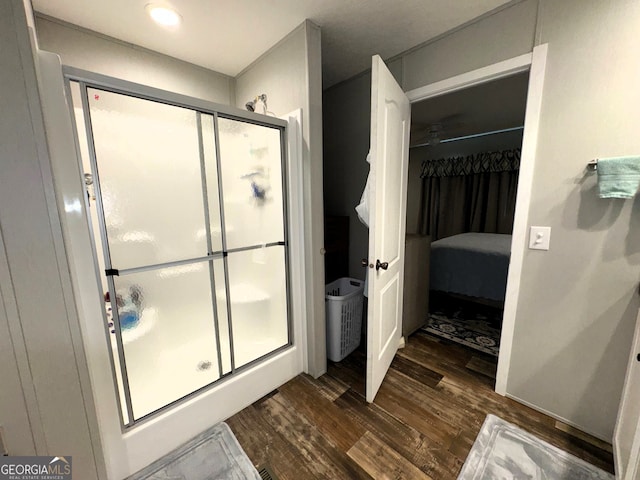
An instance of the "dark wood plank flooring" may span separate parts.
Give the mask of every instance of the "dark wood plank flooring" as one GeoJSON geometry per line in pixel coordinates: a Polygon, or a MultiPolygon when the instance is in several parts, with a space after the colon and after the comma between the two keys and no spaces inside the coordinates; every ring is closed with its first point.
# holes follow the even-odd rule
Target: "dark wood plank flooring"
{"type": "Polygon", "coordinates": [[[410,337],[406,347],[398,352],[373,404],[367,404],[364,399],[365,354],[359,350],[340,363],[330,363],[327,374],[317,379],[302,374],[227,420],[252,462],[258,467],[267,466],[282,480],[319,479],[423,479],[444,480],[456,478],[487,414],[492,413],[577,456],[609,472],[613,471],[612,456],[608,445],[570,428],[547,416],[497,394],[493,390],[496,362],[494,358],[420,332],[410,337]]]}

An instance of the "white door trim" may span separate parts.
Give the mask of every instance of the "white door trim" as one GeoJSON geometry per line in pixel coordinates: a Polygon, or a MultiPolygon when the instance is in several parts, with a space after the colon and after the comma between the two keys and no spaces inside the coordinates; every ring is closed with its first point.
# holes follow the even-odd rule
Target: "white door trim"
{"type": "Polygon", "coordinates": [[[496,80],[529,70],[532,62],[532,52],[468,72],[437,82],[408,91],[406,94],[412,104],[413,103],[432,98],[455,91],[496,80]]]}
{"type": "Polygon", "coordinates": [[[408,99],[413,103],[513,75],[529,70],[530,74],[519,177],[511,249],[511,257],[507,284],[495,391],[502,395],[506,395],[508,378],[516,319],[516,312],[520,290],[520,284],[524,254],[526,248],[528,216],[530,204],[541,107],[547,55],[547,43],[535,47],[532,52],[443,80],[407,92],[408,99]]]}
{"type": "MultiPolygon", "coordinates": [[[[304,207],[302,202],[291,201],[292,198],[303,198],[304,190],[303,163],[303,118],[302,109],[298,109],[279,118],[288,122],[288,128],[286,132],[287,152],[287,190],[289,225],[289,254],[290,258],[304,259],[302,261],[292,262],[290,266],[290,282],[291,286],[300,285],[305,285],[305,271],[304,260],[306,256],[304,237],[304,207]]],[[[306,288],[291,288],[296,291],[296,298],[291,298],[291,315],[300,321],[296,321],[292,324],[294,340],[301,348],[303,371],[308,372],[309,359],[308,354],[308,325],[306,288]]]]}
{"type": "Polygon", "coordinates": [[[547,43],[534,48],[531,63],[521,158],[514,219],[510,264],[507,283],[501,338],[495,389],[497,393],[503,395],[507,393],[508,379],[516,320],[516,313],[520,291],[521,276],[528,235],[527,229],[534,173],[534,167],[537,147],[547,55],[547,43]]]}

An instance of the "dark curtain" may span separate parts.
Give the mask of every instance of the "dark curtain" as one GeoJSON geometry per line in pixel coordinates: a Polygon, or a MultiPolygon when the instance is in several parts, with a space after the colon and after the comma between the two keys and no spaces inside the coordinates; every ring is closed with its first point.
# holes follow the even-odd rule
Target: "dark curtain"
{"type": "Polygon", "coordinates": [[[444,159],[437,161],[424,161],[422,173],[422,188],[420,218],[420,233],[430,235],[433,241],[442,238],[465,232],[502,233],[512,234],[518,176],[520,152],[515,151],[493,153],[489,160],[501,160],[500,164],[487,160],[486,154],[459,159],[444,159]],[[469,173],[460,175],[462,169],[469,173]],[[463,163],[453,163],[457,160],[463,163]],[[456,165],[452,170],[451,165],[456,165]]]}

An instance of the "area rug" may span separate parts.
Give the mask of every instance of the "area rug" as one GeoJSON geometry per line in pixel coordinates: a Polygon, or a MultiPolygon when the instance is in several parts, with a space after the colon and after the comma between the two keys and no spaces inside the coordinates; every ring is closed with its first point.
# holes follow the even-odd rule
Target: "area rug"
{"type": "Polygon", "coordinates": [[[440,313],[431,313],[427,324],[423,328],[424,331],[497,357],[499,352],[500,330],[493,327],[490,321],[482,319],[456,319],[440,313]]]}
{"type": "Polygon", "coordinates": [[[615,480],[614,476],[556,447],[493,415],[488,415],[477,437],[458,477],[458,480],[492,480],[496,479],[541,480],[615,480]]]}
{"type": "Polygon", "coordinates": [[[206,431],[156,462],[130,477],[128,480],[261,480],[260,476],[243,450],[228,425],[223,422],[206,431]]]}

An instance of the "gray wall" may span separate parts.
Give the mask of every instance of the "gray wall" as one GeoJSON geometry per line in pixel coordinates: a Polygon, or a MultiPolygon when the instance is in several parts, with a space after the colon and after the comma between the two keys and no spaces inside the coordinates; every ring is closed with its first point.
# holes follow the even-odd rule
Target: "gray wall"
{"type": "Polygon", "coordinates": [[[54,190],[46,143],[35,68],[22,0],[0,1],[0,112],[0,155],[2,174],[0,178],[0,228],[4,249],[0,257],[0,296],[2,300],[0,319],[0,328],[3,332],[1,373],[3,398],[0,419],[7,429],[7,443],[13,455],[29,455],[35,453],[42,455],[70,455],[74,457],[74,477],[86,479],[98,479],[98,462],[93,448],[97,439],[95,413],[86,409],[84,398],[91,399],[91,392],[84,389],[89,383],[83,350],[75,348],[80,334],[77,316],[73,306],[69,271],[59,266],[67,260],[55,204],[54,190]],[[22,390],[15,390],[18,372],[22,390]]]}
{"type": "MultiPolygon", "coordinates": [[[[640,22],[640,3],[627,0],[599,1],[595,0],[525,0],[442,38],[400,56],[405,91],[531,51],[536,43],[550,44],[529,218],[529,224],[552,226],[551,249],[547,252],[526,250],[507,389],[508,394],[555,415],[601,438],[611,440],[639,301],[638,289],[640,254],[640,196],[631,201],[597,199],[594,176],[584,174],[585,165],[591,158],[640,153],[640,91],[636,85],[640,70],[640,45],[634,32],[640,22]]],[[[361,76],[325,91],[325,196],[328,213],[349,214],[359,199],[367,171],[363,161],[368,148],[369,116],[365,92],[368,80],[361,76]]],[[[358,261],[364,248],[362,235],[355,233],[351,247],[351,275],[359,272],[358,261]]]]}
{"type": "Polygon", "coordinates": [[[201,67],[130,44],[63,22],[45,17],[37,16],[36,23],[39,47],[44,50],[55,53],[61,56],[63,64],[117,78],[203,99],[222,104],[231,105],[235,102],[234,78],[201,67]]]}
{"type": "Polygon", "coordinates": [[[365,161],[369,148],[371,85],[371,75],[368,73],[324,92],[323,128],[324,140],[324,202],[326,215],[336,215],[349,216],[349,277],[364,279],[364,273],[359,260],[368,256],[368,230],[358,219],[354,209],[359,202],[368,175],[368,165],[365,161]]]}
{"type": "Polygon", "coordinates": [[[306,294],[309,336],[309,373],[317,377],[326,371],[326,354],[324,341],[316,343],[315,339],[325,337],[324,287],[324,258],[321,253],[323,243],[323,222],[316,220],[323,218],[322,149],[321,30],[311,22],[306,21],[236,77],[236,106],[242,108],[250,100],[263,93],[267,94],[269,110],[278,117],[302,108],[304,198],[305,266],[308,277],[306,294]]]}
{"type": "Polygon", "coordinates": [[[585,164],[593,158],[640,153],[640,89],[640,44],[637,39],[637,27],[640,23],[640,3],[624,0],[602,2],[597,0],[542,0],[540,28],[541,42],[549,44],[548,58],[529,220],[529,224],[552,226],[551,249],[547,252],[526,250],[507,390],[510,394],[565,418],[592,433],[611,440],[639,303],[638,289],[640,258],[640,195],[633,200],[609,200],[596,198],[596,176],[585,174],[585,164]]]}
{"type": "Polygon", "coordinates": [[[534,41],[537,11],[537,0],[525,0],[512,2],[511,6],[442,38],[415,49],[401,56],[403,63],[403,88],[407,91],[463,73],[530,52],[534,41]]]}
{"type": "MultiPolygon", "coordinates": [[[[0,383],[3,387],[3,391],[0,397],[0,424],[3,428],[6,443],[4,447],[11,454],[36,455],[35,442],[30,426],[29,413],[27,409],[25,395],[22,388],[19,363],[17,356],[19,351],[23,357],[22,365],[29,365],[24,360],[25,351],[23,338],[19,333],[19,325],[14,324],[13,335],[9,323],[9,316],[13,316],[14,322],[18,323],[19,319],[16,310],[15,299],[11,286],[11,279],[5,252],[3,239],[0,230],[0,359],[0,383]]],[[[28,380],[31,376],[25,375],[28,380]]]]}

